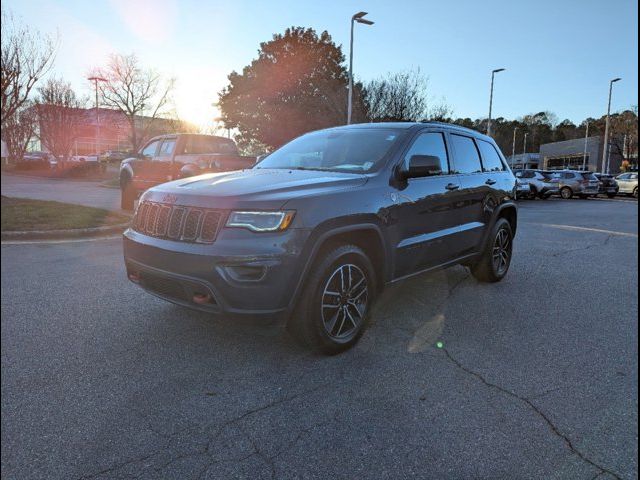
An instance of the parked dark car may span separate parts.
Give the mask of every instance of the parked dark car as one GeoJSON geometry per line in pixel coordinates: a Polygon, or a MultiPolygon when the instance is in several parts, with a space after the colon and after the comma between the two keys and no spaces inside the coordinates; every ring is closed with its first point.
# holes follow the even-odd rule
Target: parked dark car
{"type": "Polygon", "coordinates": [[[560,196],[564,199],[571,199],[575,194],[583,199],[597,196],[599,189],[599,181],[592,172],[565,170],[553,172],[552,177],[558,180],[560,196]]]}
{"type": "Polygon", "coordinates": [[[168,181],[192,176],[207,172],[229,171],[252,167],[255,163],[255,157],[240,156],[235,142],[227,138],[209,135],[189,134],[172,134],[155,137],[148,141],[135,157],[124,159],[120,166],[121,208],[128,210],[133,210],[135,201],[139,194],[151,187],[168,181]]]}
{"type": "Polygon", "coordinates": [[[599,187],[598,194],[605,195],[609,198],[613,198],[617,195],[619,191],[619,187],[617,182],[614,176],[606,174],[598,173],[594,173],[595,177],[599,180],[599,187]]]}
{"type": "Polygon", "coordinates": [[[45,169],[50,168],[50,163],[55,160],[55,157],[51,154],[47,152],[34,151],[32,152],[28,152],[23,156],[22,160],[17,163],[16,168],[23,170],[30,170],[45,169]]]}
{"type": "Polygon", "coordinates": [[[130,228],[124,234],[124,254],[128,278],[153,294],[180,305],[214,313],[264,315],[284,321],[291,333],[303,344],[326,353],[336,353],[353,345],[364,331],[373,304],[384,286],[421,273],[458,264],[466,264],[477,279],[487,282],[499,282],[508,272],[517,224],[517,209],[514,199],[516,180],[492,138],[464,128],[440,123],[376,123],[333,128],[306,134],[281,147],[249,170],[203,175],[155,186],[142,195],[130,228]]]}

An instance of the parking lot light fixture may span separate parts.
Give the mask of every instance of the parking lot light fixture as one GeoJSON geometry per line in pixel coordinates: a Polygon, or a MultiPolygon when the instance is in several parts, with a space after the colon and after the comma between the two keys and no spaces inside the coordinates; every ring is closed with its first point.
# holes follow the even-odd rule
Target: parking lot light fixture
{"type": "Polygon", "coordinates": [[[494,80],[495,74],[501,72],[505,70],[505,68],[499,68],[493,70],[491,76],[490,98],[489,113],[487,127],[487,135],[490,136],[491,134],[492,108],[493,93],[494,85],[494,80]]]}
{"type": "Polygon", "coordinates": [[[374,25],[373,21],[364,18],[367,14],[367,12],[358,12],[352,16],[351,22],[350,39],[349,71],[348,86],[348,94],[347,117],[347,124],[351,124],[352,112],[353,81],[353,54],[354,32],[354,26],[355,22],[366,25],[374,25]]]}
{"type": "Polygon", "coordinates": [[[613,84],[621,80],[621,78],[613,78],[610,82],[609,89],[608,103],[605,127],[605,132],[603,148],[602,165],[601,171],[604,173],[609,174],[609,160],[608,162],[609,138],[610,115],[612,92],[613,84]],[[606,163],[606,169],[604,168],[606,163]]]}

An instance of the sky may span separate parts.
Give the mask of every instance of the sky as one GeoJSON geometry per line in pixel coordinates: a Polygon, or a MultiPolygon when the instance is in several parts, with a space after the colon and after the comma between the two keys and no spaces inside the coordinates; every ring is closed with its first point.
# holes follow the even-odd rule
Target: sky
{"type": "Polygon", "coordinates": [[[456,117],[487,117],[491,69],[506,68],[496,76],[493,110],[493,117],[514,118],[548,109],[560,118],[579,122],[588,117],[599,117],[606,113],[609,79],[623,77],[614,87],[612,112],[638,105],[638,3],[633,0],[508,0],[407,1],[347,0],[299,1],[137,0],[3,0],[2,4],[24,23],[44,33],[58,34],[60,45],[52,73],[71,82],[79,94],[92,95],[91,87],[85,79],[91,68],[105,64],[110,53],[136,53],[142,64],[178,81],[173,95],[178,116],[206,128],[214,126],[216,94],[227,84],[227,75],[234,70],[239,71],[256,57],[259,44],[290,26],[312,27],[318,31],[327,30],[348,58],[350,18],[357,11],[366,11],[374,26],[355,25],[354,77],[364,82],[387,73],[419,68],[429,79],[429,91],[434,101],[448,103],[456,117]]]}

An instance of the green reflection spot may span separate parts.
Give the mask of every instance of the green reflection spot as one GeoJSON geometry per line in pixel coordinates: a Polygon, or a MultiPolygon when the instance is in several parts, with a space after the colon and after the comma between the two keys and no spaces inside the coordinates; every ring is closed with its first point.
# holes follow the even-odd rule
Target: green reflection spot
{"type": "Polygon", "coordinates": [[[436,344],[437,348],[443,348],[443,343],[439,341],[436,344]]]}

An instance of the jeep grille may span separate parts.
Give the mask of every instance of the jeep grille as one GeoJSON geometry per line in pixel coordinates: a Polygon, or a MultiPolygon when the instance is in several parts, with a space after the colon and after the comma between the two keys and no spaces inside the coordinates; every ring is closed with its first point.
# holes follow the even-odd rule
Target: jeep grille
{"type": "Polygon", "coordinates": [[[133,230],[153,237],[192,243],[213,243],[222,225],[223,211],[196,207],[190,207],[171,205],[147,201],[143,201],[138,207],[132,223],[133,230]]]}

